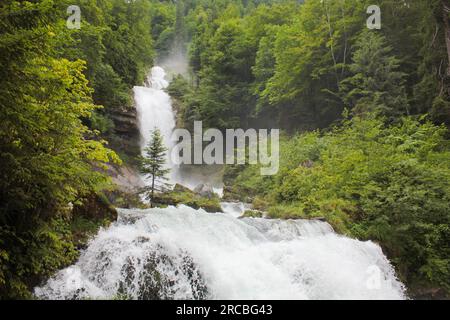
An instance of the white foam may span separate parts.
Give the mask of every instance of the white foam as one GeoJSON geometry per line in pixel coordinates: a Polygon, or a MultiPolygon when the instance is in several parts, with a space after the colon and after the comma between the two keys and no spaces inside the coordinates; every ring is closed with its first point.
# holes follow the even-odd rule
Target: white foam
{"type": "Polygon", "coordinates": [[[156,291],[161,298],[186,299],[204,298],[217,299],[405,299],[404,286],[396,279],[394,270],[378,245],[371,242],[363,242],[336,235],[328,224],[318,221],[287,221],[256,219],[236,219],[227,214],[210,214],[182,206],[178,208],[140,210],[121,210],[119,222],[99,233],[75,265],[60,272],[43,286],[35,289],[36,296],[46,299],[60,299],[83,298],[110,299],[117,296],[121,289],[132,299],[148,298],[148,292],[159,281],[165,283],[156,291]],[[380,271],[373,287],[373,268],[380,271]],[[159,275],[152,274],[152,270],[157,270],[159,275]]]}

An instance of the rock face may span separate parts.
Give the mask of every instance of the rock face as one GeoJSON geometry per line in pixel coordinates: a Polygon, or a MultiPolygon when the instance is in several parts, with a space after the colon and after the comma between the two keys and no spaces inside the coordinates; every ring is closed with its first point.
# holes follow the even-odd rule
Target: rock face
{"type": "MultiPolygon", "coordinates": [[[[183,262],[182,267],[176,270],[177,277],[172,277],[161,271],[165,269],[173,269],[177,267],[178,261],[164,253],[164,246],[158,245],[156,250],[146,255],[138,262],[134,259],[128,258],[126,264],[122,266],[122,274],[125,276],[120,280],[118,288],[118,295],[127,299],[148,300],[168,300],[173,299],[180,284],[180,279],[185,279],[195,300],[205,300],[208,296],[208,289],[203,276],[193,259],[187,252],[180,252],[181,258],[183,262]]],[[[142,243],[149,242],[151,239],[139,239],[142,243]]]]}
{"type": "Polygon", "coordinates": [[[83,200],[82,204],[75,205],[73,209],[73,216],[80,216],[88,219],[92,221],[99,221],[103,220],[116,221],[118,217],[118,213],[116,209],[112,206],[108,200],[104,195],[92,193],[89,197],[87,197],[83,200]]]}
{"type": "Polygon", "coordinates": [[[123,108],[115,110],[111,115],[113,121],[115,126],[114,131],[114,135],[113,139],[110,139],[111,146],[116,150],[120,150],[132,159],[140,154],[140,147],[141,137],[139,127],[138,117],[136,107],[131,108],[123,108]]]}
{"type": "Polygon", "coordinates": [[[73,242],[75,246],[78,250],[86,249],[90,238],[97,234],[99,228],[109,226],[110,224],[118,219],[118,212],[115,208],[109,201],[106,195],[102,193],[93,193],[88,196],[80,203],[73,206],[71,214],[71,230],[73,242]]]}
{"type": "Polygon", "coordinates": [[[107,172],[115,185],[115,188],[104,192],[111,203],[115,206],[121,208],[144,208],[146,207],[139,195],[140,192],[145,185],[143,180],[137,169],[127,165],[119,166],[109,164],[107,172]]]}
{"type": "Polygon", "coordinates": [[[126,165],[121,167],[114,166],[110,166],[108,170],[108,175],[111,176],[113,181],[117,186],[120,191],[134,193],[139,189],[145,186],[145,184],[141,177],[137,171],[131,167],[126,165]]]}

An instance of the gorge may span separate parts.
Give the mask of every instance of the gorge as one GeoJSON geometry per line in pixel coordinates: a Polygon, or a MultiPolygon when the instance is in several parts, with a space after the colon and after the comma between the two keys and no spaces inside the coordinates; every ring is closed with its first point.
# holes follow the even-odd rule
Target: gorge
{"type": "MultiPolygon", "coordinates": [[[[285,220],[254,218],[239,219],[247,208],[244,204],[222,203],[223,213],[209,213],[184,206],[155,209],[119,209],[119,219],[109,227],[101,230],[90,242],[77,263],[59,272],[45,283],[34,290],[35,295],[42,299],[381,299],[406,299],[405,288],[397,279],[393,268],[378,245],[370,241],[364,242],[338,235],[328,223],[315,220],[285,220]]],[[[169,140],[175,125],[175,117],[169,95],[162,90],[168,85],[163,68],[154,67],[149,78],[150,87],[135,87],[135,96],[144,142],[148,139],[147,131],[155,127],[161,130],[169,149],[173,147],[169,140]]],[[[189,179],[183,178],[180,168],[168,162],[172,170],[170,182],[190,186],[211,182],[206,175],[199,174],[189,179]]]]}
{"type": "Polygon", "coordinates": [[[449,0],[380,0],[375,9],[369,0],[133,0],[80,0],[75,4],[69,0],[1,0],[0,9],[0,300],[67,299],[289,298],[312,299],[450,299],[450,130],[449,0]],[[241,143],[254,133],[279,129],[279,161],[262,162],[240,152],[240,163],[221,165],[214,132],[226,137],[227,130],[242,133],[241,143]],[[177,144],[169,138],[178,129],[194,132],[199,121],[205,130],[216,128],[197,142],[185,158],[215,165],[192,165],[163,159],[163,143],[176,154],[177,144]],[[153,193],[152,155],[142,148],[150,141],[157,141],[159,178],[167,173],[171,187],[156,183],[159,192],[153,193]],[[261,169],[272,169],[275,174],[263,175],[261,169]],[[76,4],[79,15],[68,12],[76,4]],[[382,18],[367,21],[368,14],[382,18]]]}

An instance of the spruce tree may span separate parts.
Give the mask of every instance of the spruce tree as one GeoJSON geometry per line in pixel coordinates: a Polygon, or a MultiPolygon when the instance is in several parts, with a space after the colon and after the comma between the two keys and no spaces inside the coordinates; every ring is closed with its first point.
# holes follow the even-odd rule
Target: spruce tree
{"type": "Polygon", "coordinates": [[[166,153],[168,150],[164,144],[163,138],[159,129],[155,128],[152,132],[151,138],[147,146],[144,151],[145,152],[144,156],[141,161],[141,169],[142,173],[152,181],[151,186],[145,188],[144,191],[147,195],[147,199],[150,200],[151,206],[153,207],[154,194],[156,189],[156,185],[157,180],[167,180],[166,175],[171,171],[165,168],[166,160],[166,153]]]}
{"type": "Polygon", "coordinates": [[[392,50],[383,35],[374,31],[364,31],[360,36],[356,46],[356,50],[353,56],[353,62],[350,66],[350,71],[353,75],[341,82],[340,86],[340,90],[343,95],[343,99],[347,106],[351,108],[354,114],[374,113],[394,119],[401,115],[408,114],[408,102],[404,85],[406,76],[403,72],[399,71],[400,61],[393,55],[392,50]]]}

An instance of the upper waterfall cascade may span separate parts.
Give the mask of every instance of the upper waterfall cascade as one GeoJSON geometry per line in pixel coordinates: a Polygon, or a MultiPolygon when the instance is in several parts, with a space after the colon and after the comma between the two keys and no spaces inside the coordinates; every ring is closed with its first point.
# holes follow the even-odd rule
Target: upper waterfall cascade
{"type": "MultiPolygon", "coordinates": [[[[142,136],[142,150],[151,139],[151,131],[157,128],[160,130],[165,144],[168,149],[167,156],[167,166],[170,170],[169,181],[172,185],[178,183],[192,189],[202,184],[210,184],[216,193],[222,194],[222,184],[220,174],[220,170],[211,166],[208,167],[202,166],[180,167],[172,163],[170,156],[176,144],[172,139],[173,132],[176,127],[176,114],[173,108],[171,98],[165,90],[169,85],[168,77],[166,71],[161,67],[155,65],[152,69],[147,81],[147,87],[138,86],[134,88],[135,99],[136,107],[138,112],[140,128],[142,136]]],[[[170,70],[170,64],[167,68],[170,70]]]]}
{"type": "Polygon", "coordinates": [[[169,181],[173,183],[177,182],[177,168],[170,162],[170,152],[173,148],[174,144],[171,139],[172,134],[175,127],[175,115],[170,96],[163,90],[168,87],[169,83],[165,78],[166,74],[163,68],[159,67],[153,67],[148,80],[150,87],[144,87],[138,86],[134,87],[135,101],[139,117],[139,122],[142,138],[142,151],[151,139],[151,133],[156,127],[160,130],[165,144],[168,149],[167,158],[167,167],[171,169],[169,181]]]}

